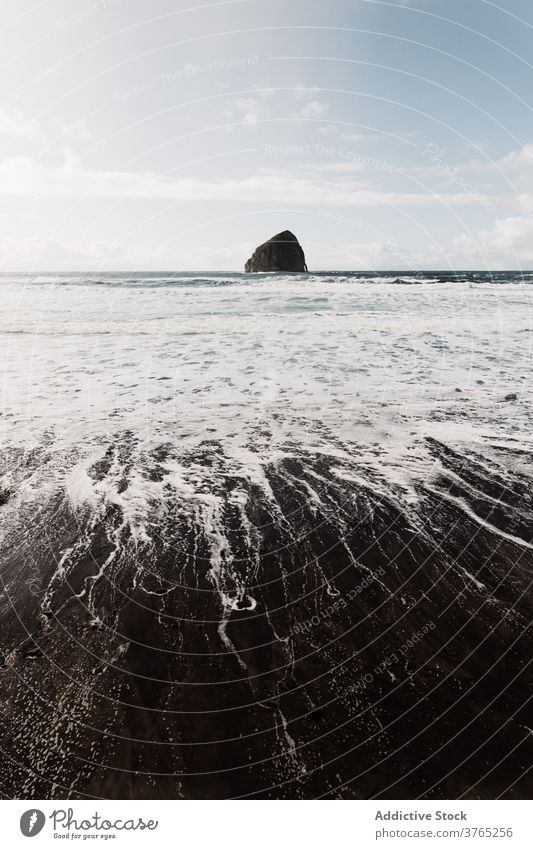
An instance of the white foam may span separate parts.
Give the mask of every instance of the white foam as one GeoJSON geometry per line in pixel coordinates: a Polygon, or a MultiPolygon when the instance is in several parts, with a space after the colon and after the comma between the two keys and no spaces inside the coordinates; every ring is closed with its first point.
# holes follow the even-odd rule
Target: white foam
{"type": "MultiPolygon", "coordinates": [[[[140,541],[151,538],[147,516],[170,495],[203,511],[213,527],[213,569],[216,574],[216,504],[209,499],[221,474],[235,476],[234,503],[244,517],[246,496],[238,481],[246,480],[274,502],[266,469],[303,451],[339,460],[337,473],[381,493],[393,490],[407,503],[417,499],[417,483],[431,478],[437,468],[426,437],[475,450],[489,462],[497,445],[531,448],[530,405],[532,394],[529,377],[533,337],[529,288],[520,283],[497,285],[401,276],[417,285],[393,285],[395,277],[357,281],[346,275],[299,277],[221,275],[222,286],[199,275],[184,278],[182,288],[162,275],[134,281],[127,275],[89,284],[79,274],[71,281],[51,275],[32,282],[2,278],[0,436],[5,447],[44,451],[39,468],[28,475],[22,466],[13,472],[17,498],[40,499],[44,490],[63,489],[73,510],[119,508],[140,541]],[[117,454],[109,471],[100,478],[90,468],[125,433],[132,434],[128,468],[117,454]],[[160,462],[160,479],[152,479],[146,467],[151,451],[164,443],[174,446],[176,457],[160,462]],[[217,462],[199,469],[182,463],[182,456],[206,446],[217,462]],[[519,395],[516,402],[504,401],[510,391],[519,395]]],[[[318,495],[309,481],[305,483],[310,504],[320,508],[318,495]]]]}

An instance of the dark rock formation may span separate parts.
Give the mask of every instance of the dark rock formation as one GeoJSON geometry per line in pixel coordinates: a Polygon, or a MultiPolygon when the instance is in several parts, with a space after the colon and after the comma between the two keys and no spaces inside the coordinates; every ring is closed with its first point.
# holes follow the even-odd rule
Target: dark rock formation
{"type": "Polygon", "coordinates": [[[303,250],[294,234],[287,230],[276,235],[258,247],[245,265],[245,272],[307,272],[308,270],[303,250]]]}

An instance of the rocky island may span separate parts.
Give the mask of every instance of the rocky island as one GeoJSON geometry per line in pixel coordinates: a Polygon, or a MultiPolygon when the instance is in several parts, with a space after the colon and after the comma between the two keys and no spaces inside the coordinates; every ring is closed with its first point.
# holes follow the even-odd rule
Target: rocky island
{"type": "Polygon", "coordinates": [[[287,230],[276,235],[256,248],[251,258],[246,262],[245,269],[246,273],[261,272],[289,272],[304,273],[308,271],[304,252],[295,235],[287,230]]]}

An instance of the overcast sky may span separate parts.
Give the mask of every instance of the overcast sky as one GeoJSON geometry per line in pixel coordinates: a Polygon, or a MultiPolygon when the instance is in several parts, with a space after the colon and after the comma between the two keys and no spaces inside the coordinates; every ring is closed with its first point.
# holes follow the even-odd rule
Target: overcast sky
{"type": "Polygon", "coordinates": [[[252,248],[281,229],[292,229],[305,247],[310,268],[533,268],[533,3],[529,0],[394,0],[237,0],[205,4],[200,0],[21,0],[3,6],[0,32],[0,270],[75,269],[241,269],[252,248]]]}

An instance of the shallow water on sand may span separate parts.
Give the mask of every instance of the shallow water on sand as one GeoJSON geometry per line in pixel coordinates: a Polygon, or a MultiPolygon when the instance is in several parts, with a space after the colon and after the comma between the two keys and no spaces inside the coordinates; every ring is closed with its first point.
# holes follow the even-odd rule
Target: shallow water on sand
{"type": "MultiPolygon", "coordinates": [[[[391,785],[391,799],[434,791],[449,796],[503,791],[520,775],[518,759],[504,779],[486,778],[475,761],[455,772],[452,736],[467,727],[507,680],[515,682],[481,728],[468,732],[472,753],[521,703],[522,684],[515,681],[526,649],[516,650],[532,607],[527,595],[532,566],[531,274],[473,272],[369,275],[327,272],[313,275],[168,274],[132,275],[0,275],[2,370],[0,497],[2,570],[2,690],[14,733],[0,783],[5,795],[104,795],[309,797],[318,795],[369,796],[391,785]],[[456,717],[440,720],[429,739],[448,748],[442,762],[418,769],[425,746],[408,743],[445,707],[456,717]],[[399,649],[422,629],[424,634],[405,658],[399,649]],[[488,662],[505,658],[505,672],[487,672],[488,662]],[[483,681],[464,703],[457,698],[481,676],[483,681]],[[102,735],[116,743],[115,761],[107,752],[102,735]]],[[[518,740],[522,726],[519,712],[505,733],[518,740]]],[[[499,737],[488,751],[489,761],[501,758],[499,737]]]]}

